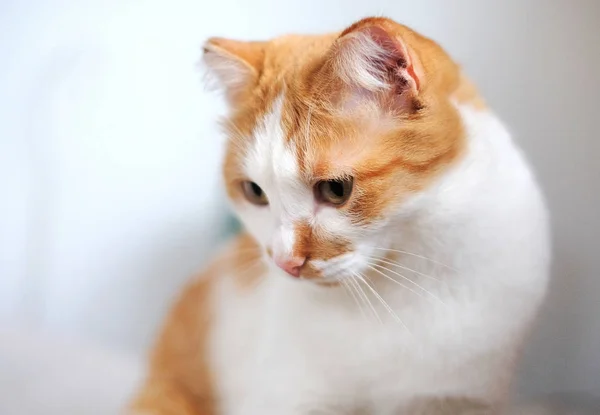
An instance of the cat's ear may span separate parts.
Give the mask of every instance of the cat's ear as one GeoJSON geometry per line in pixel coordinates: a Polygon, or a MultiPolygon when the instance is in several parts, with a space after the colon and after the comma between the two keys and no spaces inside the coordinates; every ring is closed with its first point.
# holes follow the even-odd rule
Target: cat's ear
{"type": "Polygon", "coordinates": [[[352,100],[363,98],[377,99],[385,102],[386,106],[395,111],[403,112],[412,111],[418,107],[418,98],[424,79],[422,67],[417,55],[410,47],[403,38],[406,28],[386,18],[366,18],[357,22],[345,30],[336,41],[332,52],[334,72],[349,90],[352,100]]]}
{"type": "Polygon", "coordinates": [[[203,60],[207,70],[207,80],[209,87],[222,90],[230,103],[234,101],[246,90],[257,82],[263,63],[265,46],[265,42],[250,42],[233,40],[221,38],[210,38],[203,46],[203,60]]]}

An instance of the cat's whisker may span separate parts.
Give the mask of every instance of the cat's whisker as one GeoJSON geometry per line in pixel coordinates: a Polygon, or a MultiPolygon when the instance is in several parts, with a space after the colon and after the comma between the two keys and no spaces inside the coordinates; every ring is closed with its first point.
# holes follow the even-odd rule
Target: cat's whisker
{"type": "Polygon", "coordinates": [[[394,311],[375,289],[368,281],[365,276],[359,273],[357,276],[369,289],[393,318],[403,326],[406,330],[410,332],[405,324],[402,320],[394,311]]]}
{"type": "Polygon", "coordinates": [[[348,294],[349,292],[364,318],[367,319],[367,316],[364,309],[360,303],[359,301],[356,293],[352,288],[349,282],[344,279],[340,279],[339,281],[341,282],[345,289],[348,294]]]}
{"type": "Polygon", "coordinates": [[[366,294],[362,288],[358,283],[356,279],[356,274],[353,273],[352,276],[349,281],[351,281],[359,294],[363,298],[363,302],[368,305],[372,312],[379,322],[382,325],[382,321],[379,315],[371,302],[366,294]]]}
{"type": "Polygon", "coordinates": [[[348,284],[349,286],[355,293],[361,304],[361,308],[366,318],[367,316],[364,306],[368,306],[368,304],[364,297],[361,293],[357,287],[356,281],[355,281],[353,276],[351,276],[348,280],[348,284]]]}
{"type": "Polygon", "coordinates": [[[381,257],[373,256],[367,256],[368,259],[374,260],[390,265],[395,266],[400,268],[414,273],[423,277],[431,279],[440,282],[445,282],[440,279],[418,271],[399,263],[398,262],[389,260],[381,257]]]}
{"type": "Polygon", "coordinates": [[[373,247],[373,249],[376,249],[386,251],[399,253],[411,256],[422,259],[447,268],[456,272],[458,272],[458,270],[457,269],[453,267],[433,259],[426,257],[422,255],[403,250],[388,248],[377,247],[373,247]]]}
{"type": "Polygon", "coordinates": [[[422,298],[427,299],[434,299],[445,306],[447,305],[443,301],[433,294],[409,278],[384,266],[372,263],[369,263],[367,266],[383,276],[422,298]],[[401,283],[395,279],[377,269],[380,268],[404,279],[415,285],[429,295],[431,298],[425,296],[419,292],[401,283]]]}
{"type": "Polygon", "coordinates": [[[385,278],[406,289],[422,298],[426,298],[424,295],[419,292],[414,290],[408,286],[400,282],[379,270],[379,269],[375,268],[376,264],[367,264],[368,268],[369,268],[374,271],[381,275],[385,278]]]}
{"type": "MultiPolygon", "coordinates": [[[[432,300],[430,298],[422,294],[421,292],[417,291],[395,279],[375,267],[375,266],[379,267],[381,266],[376,265],[374,266],[370,264],[366,265],[372,270],[387,279],[391,281],[410,292],[416,295],[421,298],[428,300],[432,300]]],[[[387,271],[391,271],[385,268],[382,268],[387,271]]],[[[407,279],[406,277],[403,278],[407,279]]]]}

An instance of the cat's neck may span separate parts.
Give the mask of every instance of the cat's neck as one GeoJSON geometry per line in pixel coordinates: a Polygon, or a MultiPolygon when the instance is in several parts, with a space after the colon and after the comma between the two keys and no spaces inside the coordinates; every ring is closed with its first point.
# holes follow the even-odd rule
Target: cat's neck
{"type": "Polygon", "coordinates": [[[473,258],[482,254],[482,242],[488,243],[491,237],[489,232],[493,230],[493,239],[501,240],[514,233],[514,226],[499,226],[505,219],[504,209],[510,209],[509,201],[517,196],[518,192],[530,192],[536,189],[531,184],[526,165],[514,147],[508,132],[496,116],[488,112],[478,112],[468,108],[461,108],[467,136],[465,153],[455,165],[423,193],[411,199],[394,221],[389,224],[382,246],[389,249],[389,254],[422,272],[436,270],[443,273],[444,269],[464,269],[473,258]],[[514,176],[507,174],[507,170],[514,172],[514,176]]]}

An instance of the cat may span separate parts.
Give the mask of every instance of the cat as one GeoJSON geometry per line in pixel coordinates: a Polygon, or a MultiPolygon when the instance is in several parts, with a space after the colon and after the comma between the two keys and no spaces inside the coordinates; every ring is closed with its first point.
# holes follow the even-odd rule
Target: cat
{"type": "Polygon", "coordinates": [[[191,281],[168,316],[151,356],[147,379],[131,404],[131,413],[159,415],[428,414],[498,413],[506,401],[519,355],[546,291],[550,258],[548,215],[543,197],[531,169],[500,120],[493,113],[457,64],[433,41],[386,17],[369,17],[356,22],[341,32],[323,35],[290,35],[255,43],[213,37],[205,43],[203,58],[214,85],[222,90],[231,112],[223,124],[229,140],[222,170],[228,198],[245,229],[200,276],[191,281]]]}

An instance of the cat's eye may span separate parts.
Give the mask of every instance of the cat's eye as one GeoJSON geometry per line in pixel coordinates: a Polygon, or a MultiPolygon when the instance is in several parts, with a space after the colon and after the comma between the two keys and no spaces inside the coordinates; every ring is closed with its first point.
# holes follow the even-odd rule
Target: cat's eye
{"type": "Polygon", "coordinates": [[[353,178],[348,178],[346,179],[319,181],[315,187],[315,191],[318,201],[337,206],[343,205],[349,198],[352,192],[353,186],[353,178]]]}
{"type": "Polygon", "coordinates": [[[269,203],[267,197],[265,193],[260,186],[258,186],[255,182],[249,181],[243,181],[242,184],[242,190],[245,197],[250,203],[261,206],[267,205],[269,203]]]}

